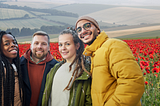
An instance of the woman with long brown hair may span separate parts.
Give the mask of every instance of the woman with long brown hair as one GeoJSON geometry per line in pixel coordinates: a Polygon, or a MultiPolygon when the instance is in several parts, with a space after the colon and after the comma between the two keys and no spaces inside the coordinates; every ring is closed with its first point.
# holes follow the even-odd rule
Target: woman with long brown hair
{"type": "Polygon", "coordinates": [[[66,29],[62,31],[59,36],[59,42],[58,40],[59,46],[59,51],[62,56],[64,60],[64,61],[61,62],[55,65],[47,76],[45,88],[42,101],[42,106],[50,105],[53,106],[92,106],[90,89],[91,83],[91,75],[89,71],[90,71],[90,63],[88,63],[82,53],[83,53],[84,49],[84,45],[80,39],[79,39],[77,34],[74,30],[70,29],[66,29]]]}

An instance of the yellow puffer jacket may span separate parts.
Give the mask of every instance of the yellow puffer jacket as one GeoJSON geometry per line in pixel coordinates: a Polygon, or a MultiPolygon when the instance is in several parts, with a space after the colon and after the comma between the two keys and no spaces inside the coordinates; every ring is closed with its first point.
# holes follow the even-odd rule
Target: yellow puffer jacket
{"type": "Polygon", "coordinates": [[[143,94],[144,90],[144,80],[142,72],[133,55],[132,52],[127,44],[123,41],[116,39],[108,38],[108,37],[104,31],[102,33],[97,36],[96,40],[89,46],[87,46],[83,54],[87,56],[91,56],[91,62],[92,82],[91,90],[92,102],[93,106],[141,106],[141,104],[140,100],[143,94]]]}

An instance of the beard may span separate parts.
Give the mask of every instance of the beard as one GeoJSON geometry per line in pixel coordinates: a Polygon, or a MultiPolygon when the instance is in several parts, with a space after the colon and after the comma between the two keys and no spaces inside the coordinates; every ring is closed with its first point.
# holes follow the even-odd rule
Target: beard
{"type": "Polygon", "coordinates": [[[93,33],[93,37],[91,41],[84,44],[90,45],[94,42],[98,35],[95,30],[93,31],[95,32],[90,32],[90,35],[93,33]]]}
{"type": "Polygon", "coordinates": [[[32,51],[32,55],[33,57],[38,59],[41,60],[44,58],[45,58],[46,54],[44,54],[44,52],[41,54],[39,54],[34,51],[33,53],[32,51]]]}

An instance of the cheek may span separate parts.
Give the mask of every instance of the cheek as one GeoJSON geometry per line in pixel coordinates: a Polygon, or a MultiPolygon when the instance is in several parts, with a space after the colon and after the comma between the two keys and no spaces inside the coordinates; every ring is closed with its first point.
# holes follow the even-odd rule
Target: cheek
{"type": "Polygon", "coordinates": [[[50,49],[50,47],[46,47],[47,49],[48,52],[50,49]]]}
{"type": "Polygon", "coordinates": [[[77,47],[73,46],[69,48],[68,47],[69,51],[71,51],[73,54],[76,53],[76,48],[77,47]]]}
{"type": "Polygon", "coordinates": [[[2,47],[2,53],[4,54],[7,50],[8,49],[4,47],[3,49],[2,47]]]}
{"type": "Polygon", "coordinates": [[[59,52],[61,49],[59,46],[58,48],[59,52]]]}

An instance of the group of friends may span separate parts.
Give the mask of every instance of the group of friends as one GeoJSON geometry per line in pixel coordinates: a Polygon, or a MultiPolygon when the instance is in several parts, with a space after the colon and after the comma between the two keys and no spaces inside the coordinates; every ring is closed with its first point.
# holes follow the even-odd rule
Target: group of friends
{"type": "Polygon", "coordinates": [[[1,42],[0,51],[0,106],[141,106],[141,98],[143,94],[144,90],[144,80],[142,72],[129,47],[124,41],[117,39],[113,38],[109,38],[105,32],[101,30],[97,21],[93,18],[89,16],[82,16],[76,20],[75,28],[69,28],[65,29],[60,33],[58,38],[59,50],[60,53],[63,58],[63,61],[56,61],[53,57],[50,52],[50,37],[46,32],[42,31],[38,31],[34,33],[30,47],[24,54],[22,57],[19,57],[19,51],[18,44],[15,37],[10,32],[0,31],[0,44],[1,42]],[[84,44],[88,45],[84,48],[84,44]]]}

